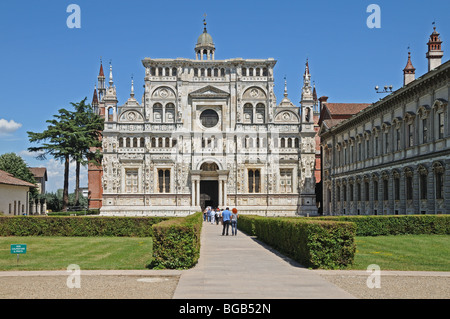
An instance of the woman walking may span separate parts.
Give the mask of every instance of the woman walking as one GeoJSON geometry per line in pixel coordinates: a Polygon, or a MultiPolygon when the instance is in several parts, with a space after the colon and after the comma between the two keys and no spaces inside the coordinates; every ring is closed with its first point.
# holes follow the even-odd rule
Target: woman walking
{"type": "Polygon", "coordinates": [[[238,212],[236,208],[234,208],[232,209],[231,218],[230,217],[231,221],[232,234],[233,236],[237,235],[237,226],[238,212]]]}

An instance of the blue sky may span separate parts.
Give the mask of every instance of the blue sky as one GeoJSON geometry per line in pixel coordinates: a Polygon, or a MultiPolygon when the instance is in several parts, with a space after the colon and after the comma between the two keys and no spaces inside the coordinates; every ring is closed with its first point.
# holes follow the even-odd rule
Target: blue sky
{"type": "MultiPolygon", "coordinates": [[[[443,0],[381,1],[377,0],[325,1],[289,1],[241,0],[217,1],[177,0],[167,1],[139,0],[117,1],[58,0],[26,1],[0,1],[0,154],[11,152],[19,153],[30,166],[46,166],[49,171],[48,191],[62,188],[62,165],[53,159],[38,161],[25,151],[29,146],[27,131],[41,132],[47,127],[46,120],[51,119],[60,107],[70,108],[70,102],[77,102],[86,97],[91,101],[101,56],[107,73],[108,63],[112,61],[114,78],[120,105],[129,97],[131,75],[134,75],[136,97],[141,98],[144,72],[141,60],[146,57],[157,58],[195,58],[194,46],[203,29],[203,13],[207,14],[207,27],[216,45],[216,59],[243,58],[274,58],[277,62],[275,69],[275,91],[278,101],[282,100],[285,75],[287,79],[289,97],[294,104],[299,104],[305,60],[309,59],[310,70],[319,96],[327,95],[330,102],[374,102],[382,96],[375,93],[374,86],[393,85],[395,90],[402,86],[402,71],[406,64],[409,45],[417,78],[427,71],[426,46],[434,20],[443,41],[444,61],[448,60],[450,37],[450,2],[443,0]],[[81,28],[68,28],[66,21],[70,14],[66,10],[70,4],[77,4],[81,10],[81,28]],[[380,8],[381,28],[369,28],[365,22],[371,13],[365,11],[370,4],[377,4],[380,8]]],[[[82,186],[87,185],[87,174],[83,173],[82,186]]],[[[69,187],[74,190],[73,177],[69,187]]]]}

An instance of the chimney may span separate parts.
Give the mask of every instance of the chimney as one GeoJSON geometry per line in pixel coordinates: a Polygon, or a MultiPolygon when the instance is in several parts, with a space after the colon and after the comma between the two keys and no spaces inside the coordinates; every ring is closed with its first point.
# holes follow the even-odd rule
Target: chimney
{"type": "Polygon", "coordinates": [[[426,54],[426,56],[428,60],[428,72],[432,70],[441,65],[441,61],[443,54],[441,47],[442,42],[439,37],[439,33],[436,31],[436,27],[434,26],[434,30],[432,34],[430,36],[428,43],[427,42],[428,47],[428,51],[426,54]]]}
{"type": "Polygon", "coordinates": [[[322,109],[322,105],[326,103],[327,103],[328,97],[326,96],[322,96],[319,98],[320,112],[322,109]]]}

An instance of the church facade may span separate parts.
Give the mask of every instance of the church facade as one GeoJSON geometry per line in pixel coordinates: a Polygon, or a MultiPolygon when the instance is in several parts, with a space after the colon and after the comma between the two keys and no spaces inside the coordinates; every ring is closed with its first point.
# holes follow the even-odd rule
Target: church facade
{"type": "Polygon", "coordinates": [[[314,119],[317,103],[312,86],[308,62],[304,71],[301,105],[297,107],[289,100],[285,83],[284,97],[278,105],[274,92],[274,59],[239,59],[215,60],[215,46],[205,24],[204,29],[195,46],[195,59],[160,59],[146,58],[142,60],[144,71],[144,93],[140,103],[135,97],[133,80],[129,99],[119,107],[111,64],[108,86],[101,66],[92,106],[106,119],[102,139],[103,160],[100,167],[89,166],[90,207],[99,207],[102,215],[139,215],[184,216],[200,210],[207,206],[223,208],[236,207],[240,213],[272,216],[317,215],[315,192],[316,133],[314,119]]]}

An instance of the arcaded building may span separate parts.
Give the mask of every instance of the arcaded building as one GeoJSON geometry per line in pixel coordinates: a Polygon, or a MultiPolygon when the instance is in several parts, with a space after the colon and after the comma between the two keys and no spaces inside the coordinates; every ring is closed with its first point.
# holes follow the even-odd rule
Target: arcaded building
{"type": "Polygon", "coordinates": [[[316,150],[314,112],[317,102],[314,98],[308,61],[304,68],[301,106],[295,105],[289,100],[286,85],[283,99],[278,104],[274,92],[274,69],[276,62],[273,58],[261,59],[245,59],[239,58],[216,60],[216,48],[211,36],[207,31],[206,24],[194,48],[194,58],[161,59],[147,58],[142,59],[144,92],[140,103],[135,97],[132,80],[130,98],[119,107],[111,64],[108,87],[101,67],[93,102],[98,113],[106,117],[102,140],[103,161],[100,167],[89,166],[89,186],[91,204],[101,208],[101,215],[152,215],[183,216],[200,210],[207,206],[237,208],[239,212],[264,215],[317,215],[315,188],[316,150]]]}
{"type": "Polygon", "coordinates": [[[417,214],[450,214],[450,115],[448,109],[450,85],[450,60],[442,64],[443,53],[439,33],[434,29],[427,44],[428,72],[416,79],[410,52],[404,70],[404,86],[377,102],[354,111],[355,114],[345,119],[329,117],[321,121],[320,133],[322,153],[323,211],[325,215],[348,215],[417,214]]]}

